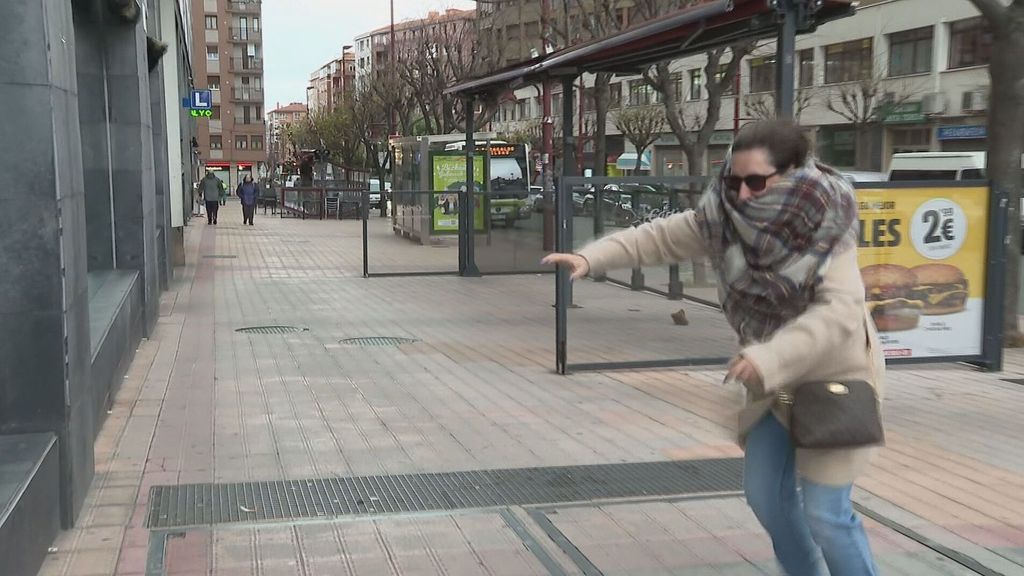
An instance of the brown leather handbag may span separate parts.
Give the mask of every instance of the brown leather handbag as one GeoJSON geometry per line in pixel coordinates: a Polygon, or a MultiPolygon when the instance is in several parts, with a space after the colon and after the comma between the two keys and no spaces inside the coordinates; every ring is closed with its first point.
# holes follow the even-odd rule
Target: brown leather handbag
{"type": "Polygon", "coordinates": [[[798,448],[821,449],[854,448],[884,443],[884,433],[881,421],[879,401],[871,384],[864,381],[847,381],[843,382],[818,382],[802,384],[791,392],[779,392],[777,401],[787,407],[789,412],[789,430],[793,444],[798,448]]]}

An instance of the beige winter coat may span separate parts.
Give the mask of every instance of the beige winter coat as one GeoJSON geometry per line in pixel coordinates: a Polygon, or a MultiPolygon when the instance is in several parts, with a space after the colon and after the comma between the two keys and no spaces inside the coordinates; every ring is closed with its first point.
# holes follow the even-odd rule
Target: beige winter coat
{"type": "MultiPolygon", "coordinates": [[[[881,399],[884,374],[884,361],[878,343],[878,337],[865,306],[865,294],[855,250],[849,250],[834,257],[810,307],[800,316],[782,327],[767,341],[747,346],[740,353],[756,366],[764,381],[764,390],[748,390],[746,406],[739,413],[738,437],[741,445],[751,427],[772,410],[784,424],[788,420],[775,401],[775,393],[808,382],[840,380],[863,380],[872,383],[881,399]]],[[[590,244],[578,252],[588,261],[592,276],[611,270],[675,263],[686,259],[705,256],[705,247],[692,210],[619,232],[590,244]]],[[[874,448],[834,450],[797,450],[798,473],[814,482],[835,485],[850,484],[864,469],[874,448]]]]}

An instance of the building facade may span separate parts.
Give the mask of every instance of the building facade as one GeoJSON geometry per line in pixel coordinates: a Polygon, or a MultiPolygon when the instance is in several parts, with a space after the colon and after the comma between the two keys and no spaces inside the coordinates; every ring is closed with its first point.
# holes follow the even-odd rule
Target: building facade
{"type": "MultiPolygon", "coordinates": [[[[930,0],[877,0],[862,2],[855,16],[824,25],[814,33],[797,37],[797,77],[799,122],[809,130],[821,159],[843,168],[885,172],[893,153],[915,151],[961,151],[985,149],[985,122],[989,80],[987,66],[992,39],[970,2],[934,2],[930,0]],[[878,94],[856,113],[844,109],[841,97],[862,93],[867,87],[878,94]]],[[[770,115],[774,107],[775,71],[775,42],[764,42],[740,66],[739,92],[722,96],[722,112],[704,162],[704,173],[718,165],[732,140],[734,126],[770,115]]],[[[705,56],[680,59],[672,64],[681,107],[686,118],[699,118],[707,106],[705,56]]],[[[614,126],[614,112],[622,107],[661,104],[658,94],[639,77],[616,77],[612,83],[612,108],[608,128],[610,150],[619,147],[629,155],[631,148],[614,126]]],[[[502,105],[491,129],[506,133],[527,129],[540,121],[541,107],[536,88],[517,89],[514,97],[502,105]]],[[[667,131],[653,146],[652,175],[680,175],[689,173],[686,158],[674,135],[667,131]]],[[[585,76],[576,107],[585,130],[593,131],[593,77],[585,76]]],[[[537,2],[524,1],[491,15],[515,31],[513,9],[532,14],[529,8],[537,2]]],[[[592,143],[585,143],[586,167],[591,166],[592,143]]],[[[556,87],[555,110],[560,110],[561,100],[556,87]]]]}
{"type": "MultiPolygon", "coordinates": [[[[382,70],[388,64],[391,53],[391,44],[392,26],[385,26],[355,37],[354,43],[354,62],[356,83],[361,83],[371,76],[374,70],[382,70]]],[[[395,22],[394,27],[394,41],[400,46],[407,45],[424,33],[428,33],[436,28],[474,20],[478,13],[474,10],[449,9],[442,12],[430,11],[426,18],[395,22]]]]}
{"type": "Polygon", "coordinates": [[[290,153],[285,142],[285,134],[288,126],[305,121],[308,117],[308,110],[306,105],[301,103],[292,103],[283,107],[279,106],[267,114],[267,123],[268,129],[267,136],[269,160],[271,171],[288,158],[290,153]]]}
{"type": "Polygon", "coordinates": [[[351,50],[352,46],[345,46],[341,56],[329,62],[310,75],[310,84],[307,88],[307,106],[309,113],[314,114],[321,111],[330,111],[344,102],[355,89],[356,77],[356,55],[351,50]]]}
{"type": "Polygon", "coordinates": [[[266,145],[266,126],[264,118],[264,90],[261,0],[190,0],[192,9],[193,57],[193,77],[196,88],[213,91],[212,116],[198,120],[198,151],[207,170],[215,171],[233,189],[247,173],[257,178],[265,173],[267,156],[266,145]]]}
{"type": "Polygon", "coordinates": [[[0,411],[0,501],[6,503],[0,521],[0,573],[36,574],[58,529],[74,526],[95,473],[94,443],[141,338],[152,334],[159,314],[161,291],[170,285],[191,196],[193,120],[182,109],[182,98],[190,97],[189,7],[178,0],[143,0],[136,12],[102,0],[3,0],[0,9],[0,100],[16,112],[0,124],[0,169],[18,183],[0,188],[0,258],[4,272],[0,286],[0,411]],[[147,52],[148,42],[168,45],[162,56],[147,52]]]}

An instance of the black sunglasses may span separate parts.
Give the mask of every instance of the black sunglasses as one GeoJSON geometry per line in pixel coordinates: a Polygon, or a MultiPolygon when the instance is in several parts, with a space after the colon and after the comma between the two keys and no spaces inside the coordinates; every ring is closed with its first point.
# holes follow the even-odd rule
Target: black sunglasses
{"type": "Polygon", "coordinates": [[[752,192],[758,192],[762,191],[766,188],[768,179],[778,174],[778,170],[767,175],[748,175],[744,177],[733,175],[728,175],[723,177],[723,183],[728,190],[739,192],[741,184],[745,183],[752,192]]]}

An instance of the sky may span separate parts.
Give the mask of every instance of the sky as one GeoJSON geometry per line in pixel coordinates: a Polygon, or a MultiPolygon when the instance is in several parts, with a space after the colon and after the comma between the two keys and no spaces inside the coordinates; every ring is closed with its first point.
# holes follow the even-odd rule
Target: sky
{"type": "MultiPolygon", "coordinates": [[[[305,91],[311,73],[341,54],[343,46],[353,44],[356,36],[389,24],[390,20],[389,0],[262,0],[264,65],[266,94],[265,107],[268,111],[292,102],[305,102],[305,91]]],[[[394,0],[395,22],[424,17],[429,12],[452,8],[466,9],[475,7],[474,0],[394,0]]]]}

